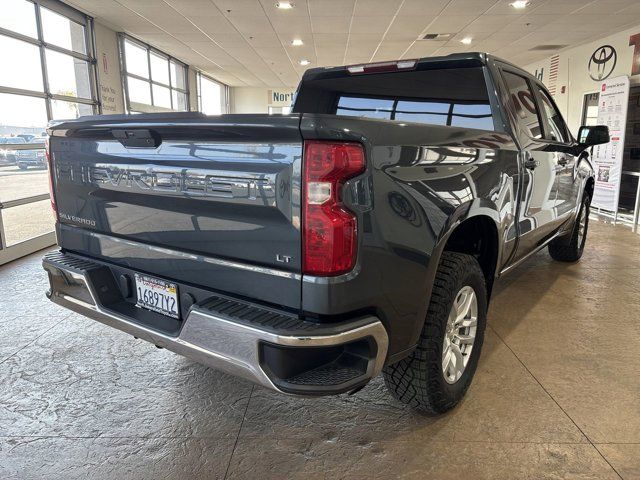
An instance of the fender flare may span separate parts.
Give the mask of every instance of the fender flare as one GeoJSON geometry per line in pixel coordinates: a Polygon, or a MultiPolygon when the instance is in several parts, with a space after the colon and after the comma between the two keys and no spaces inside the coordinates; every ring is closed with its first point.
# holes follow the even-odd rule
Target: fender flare
{"type": "MultiPolygon", "coordinates": [[[[497,232],[497,248],[496,263],[494,272],[498,272],[498,266],[500,262],[502,252],[502,248],[500,224],[497,206],[490,201],[485,199],[476,198],[457,207],[447,220],[440,233],[432,251],[427,267],[427,271],[425,281],[425,314],[430,302],[437,270],[444,250],[447,243],[451,236],[464,222],[474,218],[483,217],[492,220],[497,232]]],[[[417,344],[422,328],[421,323],[412,336],[413,343],[417,344]]],[[[490,298],[490,290],[487,297],[490,298]]]]}

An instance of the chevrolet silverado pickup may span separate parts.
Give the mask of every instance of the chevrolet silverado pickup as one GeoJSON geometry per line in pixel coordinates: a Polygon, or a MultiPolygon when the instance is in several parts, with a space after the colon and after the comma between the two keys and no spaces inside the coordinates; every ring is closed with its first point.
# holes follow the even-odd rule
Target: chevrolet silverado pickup
{"type": "Polygon", "coordinates": [[[507,62],[481,52],[343,67],[310,69],[302,76],[291,115],[273,116],[258,114],[206,116],[197,112],[93,116],[50,124],[47,156],[59,251],[47,254],[42,261],[50,279],[49,299],[65,307],[194,360],[283,393],[309,396],[355,392],[381,372],[392,396],[429,414],[439,414],[457,405],[474,376],[483,340],[488,305],[495,281],[545,245],[555,260],[577,262],[585,246],[594,180],[588,147],[610,141],[606,126],[581,127],[577,141],[569,131],[549,92],[535,77],[507,62]]]}

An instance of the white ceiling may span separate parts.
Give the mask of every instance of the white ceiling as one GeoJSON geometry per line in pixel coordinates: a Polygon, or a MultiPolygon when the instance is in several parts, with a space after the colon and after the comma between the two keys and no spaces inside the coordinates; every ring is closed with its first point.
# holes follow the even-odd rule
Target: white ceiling
{"type": "Polygon", "coordinates": [[[554,50],[532,51],[537,45],[577,45],[640,23],[640,0],[532,0],[525,10],[516,10],[508,4],[513,0],[292,0],[295,7],[289,11],[275,8],[276,0],[65,0],[118,31],[124,31],[158,48],[232,86],[296,86],[305,68],[405,58],[413,58],[469,51],[485,51],[523,65],[553,54],[554,50]],[[453,37],[446,42],[416,40],[426,33],[454,33],[453,37]],[[474,38],[471,45],[463,45],[459,40],[467,36],[474,38]],[[305,45],[296,47],[290,44],[294,38],[301,38],[305,45]],[[307,67],[298,65],[300,59],[307,59],[312,63],[307,67]]]}

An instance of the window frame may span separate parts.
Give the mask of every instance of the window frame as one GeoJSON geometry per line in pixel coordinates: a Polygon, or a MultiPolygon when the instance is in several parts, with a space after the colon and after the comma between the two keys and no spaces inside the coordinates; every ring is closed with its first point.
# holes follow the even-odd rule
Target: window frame
{"type": "Polygon", "coordinates": [[[201,86],[202,82],[202,78],[217,84],[221,87],[221,114],[225,114],[229,112],[229,87],[225,84],[202,72],[198,70],[196,74],[196,86],[197,104],[197,108],[199,112],[203,112],[202,105],[202,91],[201,86]]]}
{"type": "Polygon", "coordinates": [[[505,90],[506,98],[506,102],[505,106],[511,111],[513,120],[518,133],[522,133],[528,140],[536,142],[549,142],[546,138],[546,118],[543,118],[541,113],[538,95],[533,87],[536,83],[531,81],[526,74],[515,69],[501,66],[499,68],[502,82],[505,90]],[[541,134],[541,138],[536,138],[529,135],[530,129],[525,128],[523,121],[519,116],[517,111],[514,110],[515,107],[511,101],[511,91],[505,75],[507,73],[521,78],[525,81],[531,94],[536,110],[541,134]]]}
{"type": "Polygon", "coordinates": [[[139,111],[140,109],[134,107],[143,106],[150,107],[149,111],[191,111],[190,98],[189,65],[170,55],[158,49],[123,32],[118,32],[118,42],[121,72],[121,78],[124,95],[126,112],[139,111]],[[149,79],[127,71],[125,47],[125,42],[129,42],[146,51],[147,60],[149,75],[149,79]],[[128,77],[149,83],[149,92],[151,103],[149,104],[137,102],[131,102],[129,94],[128,81],[128,77]],[[168,84],[153,79],[151,64],[151,54],[161,57],[167,61],[168,84]],[[170,108],[159,106],[154,104],[153,85],[160,87],[169,88],[170,108]],[[171,67],[172,62],[184,69],[184,73],[185,89],[172,85],[171,67]],[[173,91],[186,95],[185,110],[178,110],[174,105],[173,91]]]}
{"type": "Polygon", "coordinates": [[[552,143],[564,145],[569,145],[573,143],[573,138],[566,123],[553,99],[544,86],[536,82],[534,91],[536,96],[538,99],[538,109],[541,116],[544,111],[543,119],[544,123],[544,140],[552,143]],[[563,133],[567,140],[556,140],[551,137],[553,130],[550,124],[550,120],[547,116],[545,106],[544,108],[545,96],[552,109],[561,120],[562,124],[563,133]]]}
{"type": "Polygon", "coordinates": [[[40,98],[45,100],[45,106],[48,121],[53,119],[52,110],[52,101],[58,100],[73,103],[90,105],[94,114],[101,113],[101,108],[97,93],[97,73],[95,55],[94,32],[93,18],[78,11],[56,0],[25,0],[34,5],[34,11],[36,26],[36,38],[0,27],[0,35],[30,44],[37,47],[39,51],[43,85],[43,91],[38,91],[13,87],[0,86],[0,93],[40,98]],[[90,98],[64,95],[51,93],[47,67],[46,54],[47,50],[67,55],[86,62],[88,67],[90,98]],[[85,54],[71,50],[44,41],[44,33],[41,12],[41,8],[45,8],[66,18],[71,21],[80,25],[84,28],[85,54]]]}

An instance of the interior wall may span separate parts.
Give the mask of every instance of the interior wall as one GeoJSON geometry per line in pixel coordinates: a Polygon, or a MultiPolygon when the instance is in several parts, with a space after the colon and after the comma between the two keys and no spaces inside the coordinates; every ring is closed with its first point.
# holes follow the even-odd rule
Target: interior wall
{"type": "MultiPolygon", "coordinates": [[[[631,28],[585,44],[564,50],[555,55],[524,67],[530,72],[539,76],[552,93],[573,134],[576,135],[582,120],[583,99],[585,94],[598,92],[602,82],[590,77],[589,62],[592,54],[602,46],[609,45],[615,49],[617,56],[616,64],[608,78],[624,75],[631,75],[634,53],[634,46],[630,44],[630,37],[640,33],[640,26],[631,28]],[[558,66],[552,70],[552,63],[558,66]]],[[[591,73],[597,75],[596,66],[592,64],[591,73]]],[[[611,63],[605,66],[607,73],[611,63]]]]}
{"type": "Polygon", "coordinates": [[[98,92],[102,107],[102,114],[111,114],[124,113],[124,95],[122,86],[117,35],[115,31],[97,22],[94,25],[96,49],[96,56],[98,72],[98,92]]]}

